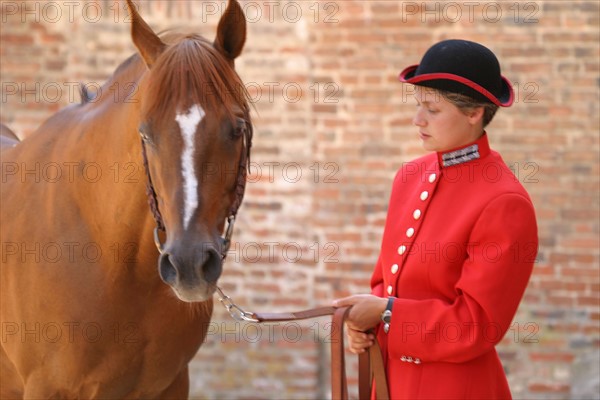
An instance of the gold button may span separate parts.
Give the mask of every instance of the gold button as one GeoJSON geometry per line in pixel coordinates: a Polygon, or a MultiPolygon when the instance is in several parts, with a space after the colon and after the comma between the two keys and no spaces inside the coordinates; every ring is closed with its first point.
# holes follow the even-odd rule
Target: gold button
{"type": "Polygon", "coordinates": [[[403,255],[404,254],[406,250],[406,246],[402,245],[398,248],[398,253],[399,255],[403,255]]]}
{"type": "Polygon", "coordinates": [[[435,181],[437,177],[438,176],[434,173],[430,175],[428,180],[429,180],[430,183],[436,182],[435,181]]]}
{"type": "Polygon", "coordinates": [[[423,191],[420,196],[420,198],[423,202],[424,201],[428,198],[429,194],[428,191],[423,191]]]}
{"type": "Polygon", "coordinates": [[[390,295],[393,293],[393,288],[390,284],[387,288],[387,292],[389,296],[390,295]]]}
{"type": "Polygon", "coordinates": [[[406,236],[409,238],[410,238],[414,235],[415,231],[413,227],[409,228],[406,232],[406,236]]]}
{"type": "Polygon", "coordinates": [[[414,361],[414,363],[418,365],[419,364],[421,363],[421,360],[418,358],[417,357],[414,361]]]}
{"type": "Polygon", "coordinates": [[[420,209],[416,209],[413,213],[413,217],[416,221],[417,220],[421,217],[421,211],[420,209]]]}
{"type": "Polygon", "coordinates": [[[396,274],[399,268],[398,264],[393,264],[391,268],[391,270],[392,274],[396,274]]]}

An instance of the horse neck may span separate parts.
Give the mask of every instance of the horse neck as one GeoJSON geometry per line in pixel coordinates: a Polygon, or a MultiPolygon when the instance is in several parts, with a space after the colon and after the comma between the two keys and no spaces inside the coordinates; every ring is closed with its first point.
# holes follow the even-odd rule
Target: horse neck
{"type": "Polygon", "coordinates": [[[117,240],[130,241],[139,238],[139,229],[151,229],[147,226],[153,222],[147,203],[145,191],[146,177],[142,166],[141,145],[137,129],[139,122],[141,95],[143,91],[143,78],[147,68],[140,57],[136,55],[127,60],[116,70],[114,75],[101,87],[98,98],[81,105],[77,116],[74,120],[79,129],[71,129],[69,134],[63,135],[68,143],[63,143],[65,149],[69,149],[71,158],[76,157],[86,163],[98,166],[102,175],[98,181],[84,189],[85,200],[80,199],[80,203],[89,204],[90,209],[87,214],[94,224],[106,230],[112,229],[116,235],[122,235],[117,240]],[[129,230],[121,229],[125,220],[129,226],[136,227],[129,230]]]}

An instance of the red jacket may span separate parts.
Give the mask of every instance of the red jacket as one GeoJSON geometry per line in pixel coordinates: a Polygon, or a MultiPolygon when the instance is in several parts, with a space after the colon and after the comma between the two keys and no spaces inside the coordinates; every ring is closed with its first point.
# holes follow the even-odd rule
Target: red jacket
{"type": "Polygon", "coordinates": [[[384,297],[395,296],[389,332],[379,329],[378,336],[385,357],[390,395],[393,399],[487,399],[511,397],[504,371],[494,347],[503,337],[510,325],[529,279],[538,248],[537,228],[534,210],[528,194],[498,154],[490,149],[485,133],[476,143],[453,151],[428,155],[403,165],[394,180],[380,256],[372,277],[371,285],[373,294],[384,297]]]}

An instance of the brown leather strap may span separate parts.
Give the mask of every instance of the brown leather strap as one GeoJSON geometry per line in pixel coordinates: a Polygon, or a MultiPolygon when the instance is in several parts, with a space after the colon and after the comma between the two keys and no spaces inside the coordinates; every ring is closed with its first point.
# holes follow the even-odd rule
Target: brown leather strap
{"type": "Polygon", "coordinates": [[[291,321],[314,318],[322,316],[333,315],[336,310],[334,307],[321,307],[302,311],[285,313],[253,313],[251,316],[260,322],[276,322],[291,321]]]}
{"type": "MultiPolygon", "coordinates": [[[[282,313],[252,313],[250,317],[259,322],[280,322],[300,320],[332,315],[331,340],[331,376],[332,400],[347,400],[348,396],[344,349],[344,322],[349,313],[351,307],[321,307],[296,312],[282,313]]],[[[371,399],[372,382],[375,381],[376,396],[377,400],[389,400],[389,394],[381,350],[375,339],[375,344],[359,356],[359,399],[371,399]]]]}
{"type": "Polygon", "coordinates": [[[372,374],[371,373],[370,351],[359,354],[359,372],[358,376],[359,380],[359,399],[370,399],[371,395],[372,374]]]}
{"type": "Polygon", "coordinates": [[[370,369],[371,383],[373,380],[373,376],[375,381],[376,397],[379,400],[389,400],[390,398],[383,359],[380,347],[377,341],[375,341],[374,345],[369,348],[370,365],[370,369]]]}
{"type": "Polygon", "coordinates": [[[146,176],[146,192],[148,204],[151,212],[155,220],[158,229],[164,232],[165,230],[165,226],[158,205],[157,196],[153,184],[148,163],[147,153],[145,144],[145,140],[141,137],[141,144],[143,164],[146,176]]]}
{"type": "MultiPolygon", "coordinates": [[[[359,355],[359,399],[363,400],[370,399],[372,390],[371,385],[375,377],[376,400],[389,400],[389,394],[381,350],[376,339],[374,345],[369,348],[368,351],[359,355]]],[[[331,351],[331,358],[332,400],[347,400],[348,398],[346,373],[345,368],[344,343],[344,334],[343,330],[344,322],[348,314],[351,307],[344,307],[336,310],[333,317],[331,351]]]]}
{"type": "Polygon", "coordinates": [[[345,369],[344,344],[343,325],[346,317],[350,309],[349,307],[343,307],[335,310],[333,317],[331,331],[331,377],[332,399],[335,400],[344,400],[348,399],[347,384],[345,369]]]}

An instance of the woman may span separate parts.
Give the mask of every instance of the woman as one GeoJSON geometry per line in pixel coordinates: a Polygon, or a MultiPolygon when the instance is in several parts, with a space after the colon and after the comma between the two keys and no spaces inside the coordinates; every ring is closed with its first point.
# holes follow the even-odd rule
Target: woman
{"type": "Polygon", "coordinates": [[[529,279],[537,251],[538,240],[534,209],[527,193],[497,153],[489,148],[485,127],[492,119],[499,106],[508,107],[513,103],[511,83],[501,75],[498,60],[490,50],[479,44],[463,40],[447,40],[434,45],[427,51],[419,65],[408,67],[400,75],[400,81],[416,85],[416,113],[413,120],[424,148],[433,153],[404,164],[394,180],[380,254],[371,281],[372,294],[356,295],[334,301],[336,307],[353,305],[347,324],[350,351],[360,353],[372,345],[376,335],[381,346],[386,368],[390,396],[395,399],[486,399],[511,397],[504,371],[494,347],[509,328],[529,279]]]}

